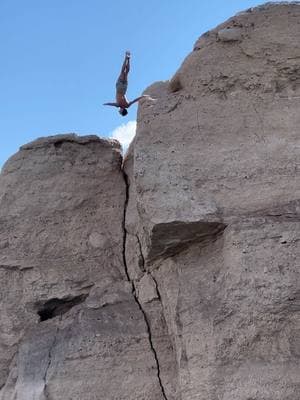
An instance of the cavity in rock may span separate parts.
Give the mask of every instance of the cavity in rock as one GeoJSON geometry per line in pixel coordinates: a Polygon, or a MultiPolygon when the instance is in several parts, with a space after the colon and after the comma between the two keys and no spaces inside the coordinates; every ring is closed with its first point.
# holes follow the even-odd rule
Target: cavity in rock
{"type": "Polygon", "coordinates": [[[38,307],[38,312],[37,312],[40,317],[41,322],[55,317],[64,314],[69,311],[73,307],[81,303],[87,298],[88,294],[83,294],[75,297],[62,299],[54,298],[47,301],[43,304],[38,307]]]}

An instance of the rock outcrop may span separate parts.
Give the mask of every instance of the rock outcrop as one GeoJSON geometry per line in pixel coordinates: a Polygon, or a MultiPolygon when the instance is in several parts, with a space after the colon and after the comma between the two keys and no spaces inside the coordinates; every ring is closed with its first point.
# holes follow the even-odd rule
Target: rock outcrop
{"type": "Polygon", "coordinates": [[[0,341],[0,400],[117,400],[300,400],[300,282],[299,278],[300,228],[299,132],[300,120],[300,5],[297,1],[263,5],[239,14],[201,37],[170,82],[158,82],[145,91],[157,99],[155,103],[144,103],[139,107],[137,134],[123,162],[118,143],[93,136],[60,135],[41,139],[24,146],[5,164],[0,177],[0,284],[1,288],[0,341]]]}
{"type": "Polygon", "coordinates": [[[121,168],[120,145],[115,141],[102,140],[95,136],[79,137],[72,135],[63,135],[38,140],[23,147],[4,167],[1,174],[0,204],[1,232],[1,259],[0,263],[1,285],[1,329],[0,334],[1,400],[18,399],[28,400],[47,399],[106,399],[110,397],[138,399],[148,393],[158,398],[161,392],[156,371],[156,361],[150,345],[147,325],[127,279],[123,261],[124,245],[124,206],[126,198],[126,187],[121,168]]]}

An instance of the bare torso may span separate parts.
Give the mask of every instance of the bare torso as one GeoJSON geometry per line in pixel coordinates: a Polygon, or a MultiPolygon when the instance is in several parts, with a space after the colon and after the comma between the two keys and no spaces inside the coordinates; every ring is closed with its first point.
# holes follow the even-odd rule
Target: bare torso
{"type": "Polygon", "coordinates": [[[122,94],[117,92],[116,95],[116,103],[117,103],[119,107],[124,108],[128,108],[130,104],[129,104],[128,100],[127,100],[125,95],[122,94]]]}

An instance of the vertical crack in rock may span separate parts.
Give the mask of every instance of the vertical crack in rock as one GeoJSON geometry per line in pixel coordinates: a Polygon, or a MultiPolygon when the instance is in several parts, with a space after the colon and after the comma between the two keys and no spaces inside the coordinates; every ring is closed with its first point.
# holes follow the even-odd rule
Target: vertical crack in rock
{"type": "Polygon", "coordinates": [[[48,399],[47,380],[48,382],[48,372],[50,368],[52,361],[52,353],[57,341],[57,339],[59,328],[59,323],[61,322],[61,318],[63,317],[60,316],[59,322],[54,334],[54,337],[51,346],[49,347],[48,356],[48,362],[43,378],[44,383],[44,387],[43,391],[45,396],[45,399],[48,399]]]}
{"type": "MultiPolygon", "coordinates": [[[[154,357],[157,369],[157,376],[162,395],[165,400],[168,400],[165,391],[161,378],[160,367],[157,354],[153,343],[151,330],[150,323],[147,318],[146,314],[137,296],[134,283],[130,278],[126,258],[126,242],[127,238],[126,221],[126,215],[129,198],[129,184],[127,175],[123,169],[123,175],[126,186],[126,190],[123,219],[123,262],[127,279],[131,283],[132,287],[132,293],[135,301],[143,316],[147,329],[147,331],[150,347],[154,357]]],[[[142,259],[144,264],[144,258],[141,252],[142,259]]],[[[139,239],[138,240],[139,246],[141,246],[139,239]]]]}
{"type": "Polygon", "coordinates": [[[142,247],[140,239],[138,235],[136,234],[137,241],[139,246],[140,255],[141,257],[142,263],[140,267],[141,267],[142,272],[146,272],[145,265],[145,259],[142,251],[142,247]]]}
{"type": "Polygon", "coordinates": [[[161,303],[161,297],[157,281],[153,275],[153,274],[150,273],[155,285],[156,291],[157,293],[158,299],[161,303]]]}

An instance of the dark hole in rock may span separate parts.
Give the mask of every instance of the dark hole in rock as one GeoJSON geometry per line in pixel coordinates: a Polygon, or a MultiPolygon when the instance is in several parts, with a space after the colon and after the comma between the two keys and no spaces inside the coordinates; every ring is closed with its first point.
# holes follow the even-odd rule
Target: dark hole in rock
{"type": "Polygon", "coordinates": [[[85,301],[88,295],[89,294],[84,294],[71,298],[62,299],[54,298],[49,300],[40,306],[38,308],[38,312],[37,312],[40,317],[40,321],[44,321],[55,317],[63,314],[69,311],[73,307],[85,301]]]}
{"type": "Polygon", "coordinates": [[[54,147],[58,149],[62,146],[63,142],[64,141],[56,141],[58,142],[54,142],[54,147]]]}

